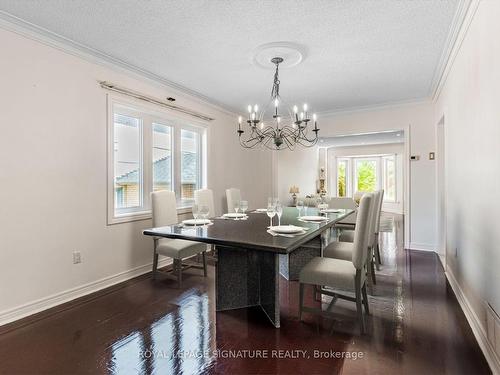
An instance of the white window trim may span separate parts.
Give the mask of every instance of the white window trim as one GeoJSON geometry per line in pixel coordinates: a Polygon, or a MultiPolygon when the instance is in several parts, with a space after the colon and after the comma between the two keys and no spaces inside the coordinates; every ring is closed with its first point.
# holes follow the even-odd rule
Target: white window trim
{"type": "MultiPolygon", "coordinates": [[[[199,188],[207,188],[207,171],[208,163],[207,159],[208,129],[208,123],[200,120],[194,120],[190,117],[164,110],[160,110],[154,106],[144,105],[133,100],[125,99],[121,95],[107,94],[107,224],[110,225],[152,219],[150,196],[152,189],[152,168],[144,166],[152,160],[152,151],[151,147],[152,141],[152,131],[144,131],[145,120],[141,122],[141,148],[142,192],[143,208],[130,212],[117,214],[115,210],[114,193],[114,106],[130,108],[130,115],[136,117],[139,113],[148,117],[147,124],[157,123],[171,126],[173,133],[172,141],[173,157],[173,186],[179,203],[181,202],[180,195],[181,184],[180,179],[180,133],[182,128],[200,133],[199,152],[201,162],[197,163],[201,169],[199,175],[201,180],[199,188]],[[175,168],[175,163],[179,163],[179,167],[175,168]]],[[[177,207],[177,214],[191,213],[192,202],[177,207]]]]}

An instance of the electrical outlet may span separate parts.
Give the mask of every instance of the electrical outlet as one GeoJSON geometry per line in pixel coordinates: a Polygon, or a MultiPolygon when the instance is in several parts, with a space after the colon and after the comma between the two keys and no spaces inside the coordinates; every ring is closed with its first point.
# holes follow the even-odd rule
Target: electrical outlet
{"type": "Polygon", "coordinates": [[[74,251],[73,254],[73,264],[76,264],[81,263],[81,253],[78,251],[74,251]]]}

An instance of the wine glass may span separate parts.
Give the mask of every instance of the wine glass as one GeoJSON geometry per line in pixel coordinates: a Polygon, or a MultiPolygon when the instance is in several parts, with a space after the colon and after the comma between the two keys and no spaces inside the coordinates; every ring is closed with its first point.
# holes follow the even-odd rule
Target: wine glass
{"type": "Polygon", "coordinates": [[[298,200],[296,204],[296,206],[299,212],[299,217],[301,216],[301,212],[303,207],[304,207],[304,202],[302,200],[298,200]]]}
{"type": "Polygon", "coordinates": [[[247,212],[248,206],[248,201],[244,200],[240,201],[240,207],[242,214],[245,214],[246,210],[247,212]]]}
{"type": "Polygon", "coordinates": [[[233,206],[236,213],[238,213],[238,212],[240,209],[240,201],[236,201],[235,203],[234,201],[234,206],[233,206]]]}
{"type": "MultiPolygon", "coordinates": [[[[197,204],[193,204],[192,207],[192,211],[193,217],[196,221],[198,218],[200,213],[199,210],[199,206],[197,204]]],[[[196,222],[195,225],[196,227],[196,222]]]]}
{"type": "Polygon", "coordinates": [[[272,222],[272,218],[275,216],[276,212],[276,206],[271,203],[272,204],[268,204],[267,210],[267,214],[270,219],[270,226],[271,228],[273,224],[272,222]]]}
{"type": "Polygon", "coordinates": [[[278,217],[278,223],[279,227],[281,225],[280,222],[283,211],[283,207],[281,203],[278,202],[276,205],[276,213],[278,217]]]}
{"type": "Polygon", "coordinates": [[[205,205],[204,205],[200,207],[199,211],[199,215],[200,215],[202,219],[207,219],[209,214],[209,207],[205,205]]]}

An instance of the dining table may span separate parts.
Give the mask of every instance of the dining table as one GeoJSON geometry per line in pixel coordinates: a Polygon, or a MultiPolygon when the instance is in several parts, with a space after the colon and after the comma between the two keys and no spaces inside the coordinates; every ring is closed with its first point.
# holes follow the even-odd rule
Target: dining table
{"type": "MultiPolygon", "coordinates": [[[[276,329],[280,327],[280,309],[279,286],[280,277],[290,280],[298,280],[301,268],[313,258],[322,255],[322,250],[330,240],[333,226],[338,222],[355,212],[349,209],[331,209],[326,212],[318,212],[318,209],[309,207],[301,212],[295,207],[284,207],[280,222],[282,226],[295,226],[303,228],[299,234],[278,234],[270,229],[270,219],[264,209],[249,212],[244,219],[232,219],[224,216],[211,219],[209,225],[192,226],[181,223],[143,230],[143,234],[148,236],[189,240],[215,245],[215,277],[216,311],[232,310],[254,306],[260,306],[276,329]],[[321,221],[306,221],[309,216],[324,216],[321,221]]],[[[278,217],[273,217],[273,226],[278,225],[278,217]]]]}

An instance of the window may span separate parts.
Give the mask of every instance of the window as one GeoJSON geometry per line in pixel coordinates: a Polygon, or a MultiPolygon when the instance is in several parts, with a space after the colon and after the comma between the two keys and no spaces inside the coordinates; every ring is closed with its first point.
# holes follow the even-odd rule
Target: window
{"type": "Polygon", "coordinates": [[[378,189],[378,181],[377,164],[378,160],[374,159],[355,159],[355,171],[356,187],[356,191],[373,192],[378,189]]]}
{"type": "Polygon", "coordinates": [[[116,113],[114,115],[114,173],[115,205],[117,212],[123,213],[131,211],[142,206],[142,193],[143,188],[142,181],[141,154],[141,130],[142,126],[141,119],[116,113]]]}
{"type": "Polygon", "coordinates": [[[361,157],[357,156],[337,158],[336,191],[338,197],[347,197],[352,196],[355,191],[363,191],[372,192],[384,188],[384,201],[389,202],[397,202],[397,170],[396,155],[375,155],[371,156],[361,157]]]}
{"type": "Polygon", "coordinates": [[[345,197],[350,195],[350,191],[348,191],[350,181],[349,176],[350,175],[348,166],[349,164],[349,160],[343,159],[339,159],[337,162],[337,197],[345,197]]]}
{"type": "Polygon", "coordinates": [[[183,129],[181,131],[181,200],[187,201],[194,199],[194,191],[200,188],[201,177],[200,148],[200,135],[196,132],[183,129]]]}
{"type": "Polygon", "coordinates": [[[394,155],[390,155],[392,156],[387,156],[382,158],[383,162],[384,178],[384,200],[392,202],[396,202],[396,161],[394,155]]]}
{"type": "Polygon", "coordinates": [[[178,208],[189,207],[192,203],[195,190],[204,186],[203,176],[204,156],[203,144],[206,133],[204,125],[181,120],[167,114],[158,114],[110,100],[109,141],[108,149],[109,159],[108,224],[149,218],[151,214],[150,192],[162,190],[174,190],[178,199],[178,208]]]}

